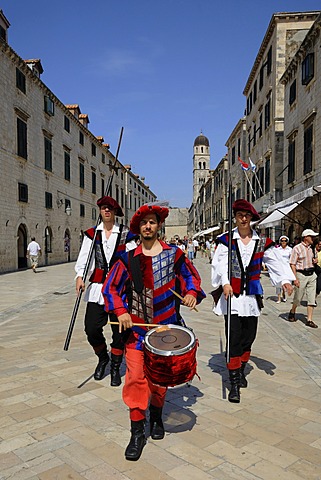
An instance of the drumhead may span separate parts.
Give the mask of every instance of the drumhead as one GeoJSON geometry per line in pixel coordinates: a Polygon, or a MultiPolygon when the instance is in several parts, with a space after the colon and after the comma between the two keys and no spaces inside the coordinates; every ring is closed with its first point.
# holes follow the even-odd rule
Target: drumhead
{"type": "Polygon", "coordinates": [[[163,356],[180,355],[185,353],[191,350],[195,344],[196,338],[193,332],[189,329],[185,327],[169,324],[171,325],[163,325],[150,331],[145,335],[144,342],[146,348],[152,353],[163,356]]]}

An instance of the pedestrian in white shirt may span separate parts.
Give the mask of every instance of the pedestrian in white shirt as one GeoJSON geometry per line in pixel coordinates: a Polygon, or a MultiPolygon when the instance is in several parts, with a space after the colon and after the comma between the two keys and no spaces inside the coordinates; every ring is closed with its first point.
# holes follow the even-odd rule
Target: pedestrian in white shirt
{"type": "Polygon", "coordinates": [[[35,241],[35,237],[31,237],[31,242],[28,244],[27,249],[27,253],[26,257],[29,258],[33,272],[36,273],[36,269],[38,266],[39,257],[41,254],[41,248],[39,244],[35,241]]]}
{"type": "MultiPolygon", "coordinates": [[[[277,249],[276,252],[281,262],[286,262],[284,263],[289,264],[289,260],[292,252],[292,248],[288,245],[289,241],[288,237],[284,235],[282,235],[279,239],[279,243],[275,248],[277,249]]],[[[280,303],[282,298],[282,302],[286,302],[286,295],[284,290],[281,286],[277,286],[276,289],[277,299],[276,303],[280,303]]]]}

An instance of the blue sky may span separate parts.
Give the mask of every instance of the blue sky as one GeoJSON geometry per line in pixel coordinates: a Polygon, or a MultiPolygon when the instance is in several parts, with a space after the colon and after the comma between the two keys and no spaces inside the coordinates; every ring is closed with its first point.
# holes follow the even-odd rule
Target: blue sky
{"type": "Polygon", "coordinates": [[[168,200],[172,206],[189,207],[192,200],[192,161],[194,140],[201,131],[209,138],[211,150],[211,169],[215,167],[226,152],[225,142],[245,110],[245,98],[242,92],[272,15],[276,12],[321,10],[320,1],[308,0],[224,0],[92,0],[56,0],[52,2],[41,0],[0,0],[0,7],[10,22],[9,43],[22,58],[40,58],[44,69],[42,79],[64,104],[79,104],[82,112],[89,115],[90,129],[94,135],[103,137],[111,146],[111,152],[116,152],[120,129],[125,127],[119,158],[123,164],[131,164],[133,172],[145,176],[147,183],[158,198],[168,200]]]}

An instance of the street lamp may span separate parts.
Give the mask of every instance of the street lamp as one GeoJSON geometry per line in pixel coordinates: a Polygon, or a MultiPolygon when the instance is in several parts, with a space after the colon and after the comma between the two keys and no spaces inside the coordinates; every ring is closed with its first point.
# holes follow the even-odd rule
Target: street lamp
{"type": "Polygon", "coordinates": [[[65,214],[66,212],[67,216],[70,216],[71,215],[71,211],[72,211],[71,207],[68,205],[65,209],[65,214]]]}

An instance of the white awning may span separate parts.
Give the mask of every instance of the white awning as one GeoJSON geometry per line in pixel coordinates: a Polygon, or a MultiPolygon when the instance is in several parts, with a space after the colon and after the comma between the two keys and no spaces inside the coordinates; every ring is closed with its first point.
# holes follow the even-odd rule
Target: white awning
{"type": "Polygon", "coordinates": [[[221,226],[217,225],[216,226],[208,228],[207,230],[203,231],[203,235],[209,234],[220,229],[220,227],[221,226]]]}
{"type": "Polygon", "coordinates": [[[304,200],[309,197],[311,197],[317,193],[321,193],[321,185],[311,187],[296,194],[282,201],[268,207],[267,212],[270,213],[278,209],[283,209],[281,208],[289,206],[293,204],[299,205],[297,204],[299,204],[304,200]]]}
{"type": "MultiPolygon", "coordinates": [[[[299,205],[304,199],[301,200],[281,208],[274,209],[266,218],[257,224],[258,226],[266,228],[272,227],[279,223],[281,219],[299,205]]],[[[275,207],[275,205],[272,206],[275,207]]]]}
{"type": "Polygon", "coordinates": [[[208,234],[209,234],[220,229],[220,227],[221,226],[217,225],[216,226],[208,228],[208,229],[201,231],[195,234],[194,234],[192,238],[197,238],[195,237],[202,236],[208,234]]]}

